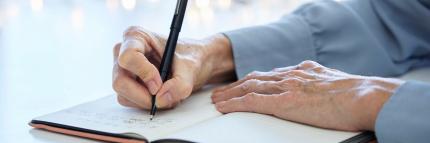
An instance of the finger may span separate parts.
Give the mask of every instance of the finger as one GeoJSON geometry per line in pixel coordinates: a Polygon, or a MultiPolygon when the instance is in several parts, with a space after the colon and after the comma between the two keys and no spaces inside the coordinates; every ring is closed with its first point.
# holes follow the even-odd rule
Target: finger
{"type": "Polygon", "coordinates": [[[285,80],[285,78],[289,78],[293,77],[305,80],[313,80],[317,79],[318,76],[316,74],[308,72],[309,71],[299,70],[292,70],[284,72],[283,72],[278,75],[282,76],[285,80]]]}
{"type": "Polygon", "coordinates": [[[163,54],[164,50],[164,48],[163,48],[166,42],[165,39],[161,38],[156,33],[152,33],[149,31],[139,26],[130,26],[130,27],[126,29],[123,35],[124,37],[123,36],[124,41],[131,40],[135,40],[140,41],[140,42],[145,44],[147,46],[146,47],[142,49],[145,54],[153,52],[156,52],[156,54],[161,55],[163,54]],[[148,48],[151,47],[153,48],[148,48]]]}
{"type": "Polygon", "coordinates": [[[113,52],[113,57],[114,63],[116,63],[118,59],[119,53],[121,47],[121,43],[117,43],[114,47],[113,52]]]}
{"type": "Polygon", "coordinates": [[[122,44],[122,46],[119,54],[118,61],[119,66],[131,72],[139,77],[144,83],[149,90],[152,95],[156,94],[160,87],[161,87],[162,83],[159,73],[156,67],[151,63],[148,60],[145,56],[143,50],[145,46],[146,45],[142,43],[135,40],[125,40],[122,44]]]}
{"type": "Polygon", "coordinates": [[[230,100],[219,102],[215,104],[217,110],[223,113],[240,112],[254,112],[264,114],[272,114],[275,109],[273,109],[277,107],[271,102],[272,100],[271,98],[275,99],[276,96],[260,94],[256,93],[249,93],[247,95],[230,99],[230,100]]]}
{"type": "Polygon", "coordinates": [[[271,71],[275,72],[284,72],[292,70],[297,70],[298,68],[298,66],[296,65],[292,66],[284,67],[280,68],[276,68],[271,71]]]}
{"type": "Polygon", "coordinates": [[[129,101],[133,102],[141,108],[145,109],[149,109],[149,108],[151,104],[150,99],[151,99],[148,91],[144,86],[138,83],[135,79],[132,74],[118,66],[118,64],[114,64],[113,81],[113,89],[120,95],[129,101]]]}
{"type": "Polygon", "coordinates": [[[180,102],[182,100],[188,97],[191,93],[193,89],[194,77],[196,71],[193,71],[196,69],[193,64],[181,63],[179,62],[181,61],[185,61],[180,59],[180,57],[175,57],[172,69],[173,69],[173,73],[172,78],[166,81],[162,86],[156,96],[156,103],[157,107],[162,108],[170,108],[174,106],[180,102]]]}
{"type": "MultiPolygon", "coordinates": [[[[129,101],[125,98],[118,94],[117,97],[117,99],[118,103],[122,105],[123,106],[137,108],[138,108],[140,107],[136,104],[130,101],[129,101]]],[[[117,59],[119,54],[120,46],[121,48],[121,43],[119,43],[115,45],[113,50],[113,54],[114,66],[117,62],[117,59]]],[[[118,72],[118,67],[114,67],[113,79],[114,79],[117,73],[115,72],[118,72]]]]}
{"type": "Polygon", "coordinates": [[[136,104],[128,100],[120,95],[117,95],[117,100],[119,104],[123,106],[135,108],[139,108],[139,105],[136,104]]]}
{"type": "Polygon", "coordinates": [[[278,84],[278,81],[260,81],[255,79],[251,79],[237,86],[221,92],[214,93],[212,97],[212,100],[214,103],[227,100],[236,97],[243,96],[247,94],[252,92],[262,94],[273,94],[282,93],[285,89],[280,85],[282,84],[278,84]]]}
{"type": "Polygon", "coordinates": [[[302,70],[307,70],[315,67],[322,66],[316,62],[309,60],[305,60],[307,61],[304,61],[299,64],[297,69],[302,70]]]}
{"type": "Polygon", "coordinates": [[[255,79],[263,81],[277,81],[282,80],[282,77],[281,77],[277,75],[279,73],[271,72],[261,72],[255,71],[248,74],[248,75],[241,79],[237,81],[226,86],[221,87],[214,90],[213,93],[222,92],[229,89],[237,86],[248,80],[253,79],[255,79]]]}

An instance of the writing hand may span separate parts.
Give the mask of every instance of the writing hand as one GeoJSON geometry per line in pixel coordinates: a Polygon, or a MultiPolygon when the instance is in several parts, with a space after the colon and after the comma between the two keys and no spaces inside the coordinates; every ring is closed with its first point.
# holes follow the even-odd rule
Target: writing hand
{"type": "Polygon", "coordinates": [[[186,41],[182,40],[178,41],[173,63],[171,76],[168,81],[162,83],[159,73],[158,68],[165,48],[166,38],[138,27],[129,27],[124,33],[124,38],[122,43],[116,45],[114,49],[113,88],[117,93],[118,97],[118,101],[121,105],[138,108],[146,109],[150,109],[151,105],[151,95],[156,95],[157,107],[162,108],[171,108],[182,100],[189,96],[193,90],[200,88],[209,78],[212,64],[203,64],[202,61],[208,61],[206,52],[205,42],[211,40],[192,41],[190,40],[186,41]]]}

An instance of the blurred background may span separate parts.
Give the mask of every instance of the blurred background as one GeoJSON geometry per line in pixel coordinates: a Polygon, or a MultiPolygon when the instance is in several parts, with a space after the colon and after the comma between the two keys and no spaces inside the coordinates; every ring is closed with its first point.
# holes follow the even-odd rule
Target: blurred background
{"type": "MultiPolygon", "coordinates": [[[[52,101],[65,100],[79,96],[90,97],[104,95],[112,93],[111,87],[112,48],[114,44],[121,41],[123,30],[132,25],[137,25],[161,34],[168,35],[170,23],[176,2],[175,0],[0,0],[0,69],[2,102],[12,100],[18,96],[24,96],[37,102],[44,99],[35,97],[54,95],[52,101]]],[[[276,20],[286,13],[290,11],[304,1],[280,0],[190,0],[182,32],[180,36],[188,38],[203,38],[212,34],[242,27],[266,23],[276,20]]],[[[56,101],[51,104],[64,104],[56,101]]],[[[17,104],[17,102],[7,102],[17,104]]]]}
{"type": "MultiPolygon", "coordinates": [[[[141,26],[147,29],[167,36],[176,3],[176,0],[0,0],[0,142],[16,142],[17,137],[24,142],[41,141],[50,141],[45,137],[41,137],[37,131],[31,131],[27,123],[34,117],[52,112],[87,101],[92,100],[114,93],[111,87],[112,49],[115,43],[120,42],[122,38],[122,33],[128,26],[135,25],[141,26]]],[[[283,15],[293,10],[299,5],[310,0],[190,0],[180,37],[200,39],[212,34],[248,26],[268,23],[278,19],[283,15]]]]}

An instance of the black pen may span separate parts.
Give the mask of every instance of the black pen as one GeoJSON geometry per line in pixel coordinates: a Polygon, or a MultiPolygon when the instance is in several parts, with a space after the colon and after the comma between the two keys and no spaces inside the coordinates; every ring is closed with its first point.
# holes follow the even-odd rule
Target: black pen
{"type": "MultiPolygon", "coordinates": [[[[168,78],[170,73],[174,55],[179,34],[180,33],[187,5],[188,0],[178,0],[177,3],[173,19],[171,25],[170,29],[170,33],[166,44],[164,53],[161,62],[159,69],[160,75],[163,82],[167,81],[168,78]]],[[[150,120],[152,120],[157,110],[157,108],[155,104],[156,102],[156,97],[152,95],[152,107],[150,112],[150,116],[151,114],[150,120]]]]}

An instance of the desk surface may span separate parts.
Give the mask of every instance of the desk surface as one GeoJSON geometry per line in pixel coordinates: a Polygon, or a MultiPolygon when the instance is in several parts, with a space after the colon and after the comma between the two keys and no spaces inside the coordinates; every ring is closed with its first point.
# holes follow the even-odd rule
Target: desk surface
{"type": "MultiPolygon", "coordinates": [[[[153,31],[167,35],[170,22],[175,4],[175,0],[127,0],[100,0],[96,1],[76,0],[0,0],[0,142],[57,142],[96,142],[94,141],[32,129],[26,124],[34,117],[59,110],[113,93],[111,88],[112,46],[121,40],[122,30],[131,25],[139,25],[153,31]]],[[[200,2],[191,1],[181,35],[182,37],[199,38],[219,32],[252,25],[266,23],[278,19],[282,14],[290,11],[304,0],[300,1],[270,0],[265,1],[253,0],[210,0],[200,0],[200,2]]],[[[411,75],[412,79],[421,76],[428,71],[411,75]]]]}

